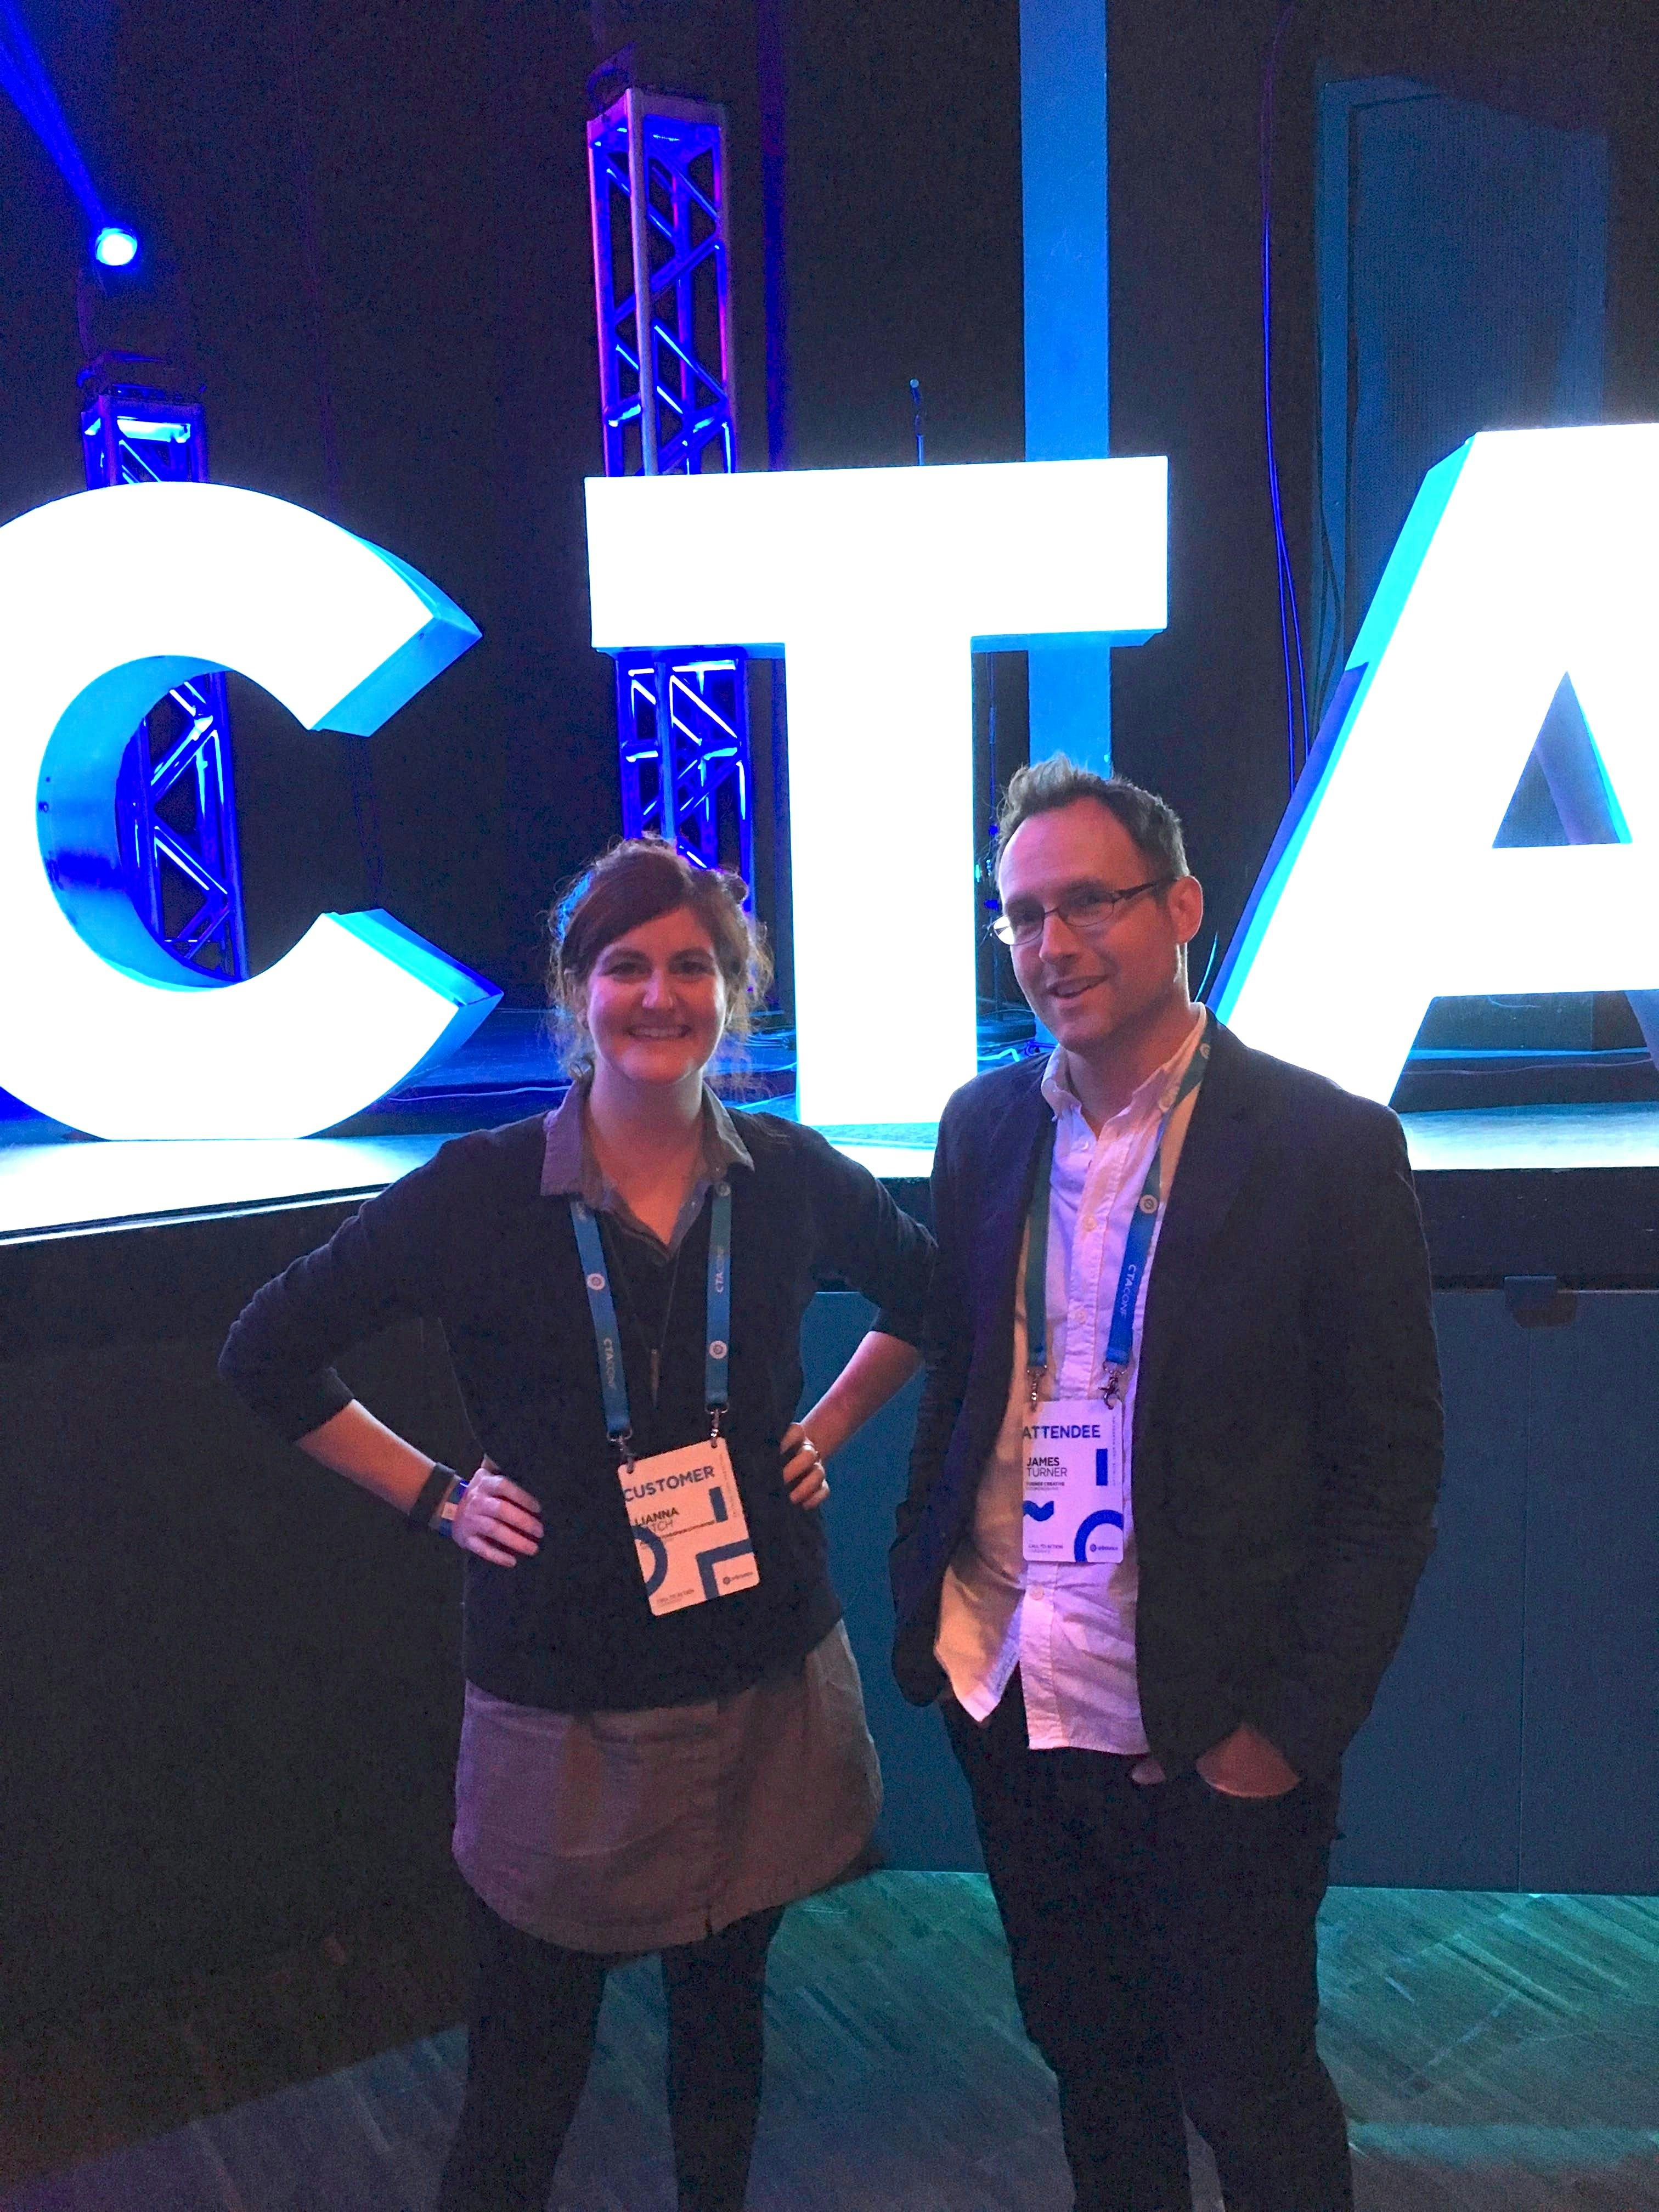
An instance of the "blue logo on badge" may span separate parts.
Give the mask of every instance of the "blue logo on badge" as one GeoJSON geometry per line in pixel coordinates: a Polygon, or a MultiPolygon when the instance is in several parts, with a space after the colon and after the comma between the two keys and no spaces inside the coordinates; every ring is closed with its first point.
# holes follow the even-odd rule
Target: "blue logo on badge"
{"type": "Polygon", "coordinates": [[[1026,1502],[1023,1508],[1024,1516],[1038,1522],[1046,1522],[1053,1516],[1055,1510],[1054,1501],[1051,1500],[1041,1504],[1026,1502]]]}
{"type": "Polygon", "coordinates": [[[700,1552],[697,1555],[704,1599],[715,1599],[721,1595],[717,1573],[720,1565],[746,1557],[752,1557],[752,1542],[746,1540],[700,1552]]]}
{"type": "Polygon", "coordinates": [[[1074,1560],[1077,1565],[1089,1564],[1089,1540],[1096,1529],[1103,1527],[1115,1527],[1121,1530],[1124,1528],[1123,1516],[1109,1510],[1102,1510],[1089,1516],[1081,1524],[1077,1532],[1074,1546],[1074,1560]]]}
{"type": "Polygon", "coordinates": [[[664,1542],[653,1531],[641,1524],[633,1524],[632,1531],[637,1546],[647,1554],[651,1565],[645,1578],[645,1591],[647,1597],[654,1594],[666,1578],[669,1564],[667,1549],[664,1542]]]}

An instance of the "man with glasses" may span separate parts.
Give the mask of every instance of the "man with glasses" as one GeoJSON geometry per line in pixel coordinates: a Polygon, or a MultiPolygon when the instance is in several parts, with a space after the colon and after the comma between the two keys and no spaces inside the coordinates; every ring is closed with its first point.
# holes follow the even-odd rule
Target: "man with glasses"
{"type": "Polygon", "coordinates": [[[1000,819],[998,932],[1054,1049],[965,1085],[945,1111],[933,1182],[939,1255],[925,1391],[893,1561],[898,1680],[916,1703],[938,1700],[969,1784],[1028,2032],[1057,2075],[1065,2148],[1085,2212],[1188,2212],[1183,2110],[1214,2150],[1229,2212],[1346,2212],[1352,2192],[1343,2108],[1317,2054],[1315,1917],[1325,1888],[1344,1749],[1370,1709],[1430,1550],[1443,1436],[1428,1268],[1401,1130],[1391,1112],[1245,1047],[1189,999],[1186,954],[1204,913],[1174,812],[1155,795],[1052,758],[1015,775],[1000,819]]]}

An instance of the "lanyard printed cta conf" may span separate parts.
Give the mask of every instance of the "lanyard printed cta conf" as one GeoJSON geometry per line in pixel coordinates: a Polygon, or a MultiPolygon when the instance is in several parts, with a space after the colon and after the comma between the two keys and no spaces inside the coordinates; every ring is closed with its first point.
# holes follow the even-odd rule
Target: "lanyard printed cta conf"
{"type": "MultiPolygon", "coordinates": [[[[570,1210],[584,1273],[599,1359],[607,1430],[626,1469],[634,1468],[631,1415],[617,1317],[598,1223],[591,1209],[579,1198],[571,1199],[570,1210]]],[[[729,1341],[731,1311],[732,1204],[730,1185],[723,1180],[714,1188],[707,1279],[705,1346],[705,1395],[712,1440],[718,1437],[728,1401],[729,1341]]]]}
{"type": "Polygon", "coordinates": [[[571,1214],[584,1272],[596,1343],[607,1430],[618,1454],[618,1477],[650,1610],[659,1616],[753,1588],[761,1577],[721,1423],[727,1407],[731,1310],[732,1204],[730,1185],[723,1181],[714,1188],[711,1213],[705,1326],[705,1396],[710,1433],[700,1443],[636,1460],[620,1333],[599,1229],[592,1210],[578,1198],[571,1200],[571,1214]]]}
{"type": "MultiPolygon", "coordinates": [[[[1128,1228],[1104,1358],[1103,1400],[1109,1407],[1121,1403],[1133,1352],[1134,1321],[1139,1290],[1152,1246],[1163,1201],[1163,1146],[1170,1122],[1181,1103],[1202,1083],[1211,1052],[1211,1018],[1206,1012],[1204,1030],[1175,1097],[1162,1119],[1152,1162],[1128,1228]]],[[[1028,1229],[1025,1294],[1030,1404],[1038,1403],[1039,1379],[1047,1368],[1047,1262],[1054,1128],[1052,1121],[1045,1133],[1039,1158],[1028,1229]]]]}

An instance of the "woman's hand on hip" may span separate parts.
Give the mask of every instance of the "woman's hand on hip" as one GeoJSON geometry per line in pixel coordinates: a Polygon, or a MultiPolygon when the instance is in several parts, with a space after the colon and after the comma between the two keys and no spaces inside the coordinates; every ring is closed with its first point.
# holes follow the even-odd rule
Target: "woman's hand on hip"
{"type": "Polygon", "coordinates": [[[780,1445],[783,1479],[793,1504],[806,1510],[820,1506],[830,1493],[820,1454],[803,1424],[796,1422],[785,1431],[780,1445]]]}
{"type": "Polygon", "coordinates": [[[492,1461],[486,1456],[471,1479],[451,1526],[453,1541],[482,1559],[500,1565],[514,1566],[520,1557],[532,1557],[538,1552],[544,1532],[538,1499],[500,1474],[492,1461]]]}

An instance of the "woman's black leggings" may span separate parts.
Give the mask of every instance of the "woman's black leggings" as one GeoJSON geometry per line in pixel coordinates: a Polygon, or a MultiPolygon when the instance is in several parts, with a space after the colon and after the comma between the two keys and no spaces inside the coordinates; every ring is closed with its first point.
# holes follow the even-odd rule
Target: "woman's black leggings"
{"type": "MultiPolygon", "coordinates": [[[[589,2069],[608,1961],[538,1940],[508,1925],[474,1895],[470,1901],[476,1968],[463,2111],[441,2186],[437,2212],[544,2212],[556,2165],[589,2069]]],[[[707,1940],[661,1953],[668,2009],[668,2102],[681,2212],[741,2212],[759,2106],[763,2050],[763,2000],[767,1951],[782,1916],[771,1911],[738,1921],[707,1940]]]]}

